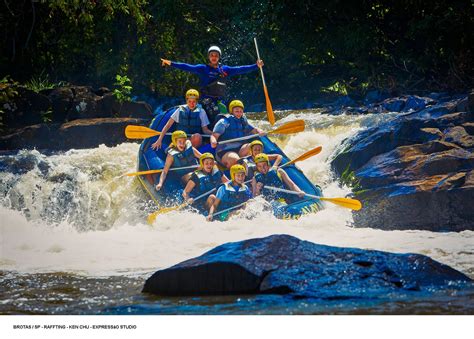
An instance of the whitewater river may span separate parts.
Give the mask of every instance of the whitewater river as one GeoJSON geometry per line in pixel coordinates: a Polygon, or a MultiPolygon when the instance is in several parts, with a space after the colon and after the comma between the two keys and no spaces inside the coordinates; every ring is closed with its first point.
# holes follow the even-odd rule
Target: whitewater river
{"type": "MultiPolygon", "coordinates": [[[[120,175],[135,170],[138,144],[125,143],[114,147],[101,146],[95,149],[70,151],[57,154],[47,154],[36,151],[22,151],[17,154],[0,156],[0,282],[1,286],[0,313],[59,314],[195,313],[308,313],[465,313],[474,308],[462,301],[472,299],[473,294],[461,295],[456,292],[415,301],[341,302],[294,301],[282,296],[247,296],[188,298],[161,298],[140,294],[144,281],[154,271],[199,255],[222,243],[282,233],[321,244],[382,250],[399,253],[413,252],[427,255],[474,278],[474,232],[438,233],[423,231],[385,231],[368,228],[353,228],[351,211],[330,204],[321,212],[292,221],[277,220],[264,210],[262,201],[254,201],[243,215],[227,222],[206,222],[203,216],[184,211],[160,215],[153,226],[146,224],[146,216],[157,208],[147,200],[137,180],[120,175]]],[[[330,172],[330,161],[339,150],[344,139],[359,130],[393,117],[389,114],[354,116],[333,116],[310,112],[284,112],[282,122],[303,118],[307,125],[306,132],[276,140],[291,159],[318,145],[324,146],[322,153],[298,164],[310,179],[321,186],[326,197],[340,197],[350,193],[350,189],[339,185],[330,172]]],[[[268,128],[267,123],[254,121],[259,127],[268,128]]]]}

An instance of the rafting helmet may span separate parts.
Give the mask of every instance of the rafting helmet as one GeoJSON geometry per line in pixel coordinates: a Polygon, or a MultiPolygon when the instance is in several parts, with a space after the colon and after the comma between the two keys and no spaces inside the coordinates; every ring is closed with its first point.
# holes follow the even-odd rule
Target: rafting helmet
{"type": "Polygon", "coordinates": [[[266,163],[270,164],[268,155],[264,153],[259,153],[261,154],[256,155],[254,159],[255,164],[257,164],[261,162],[268,162],[266,163]]]}
{"type": "Polygon", "coordinates": [[[229,107],[229,112],[232,113],[233,108],[236,107],[242,107],[240,108],[244,109],[244,105],[242,101],[238,100],[232,100],[234,101],[230,102],[229,107]]]}
{"type": "Polygon", "coordinates": [[[252,150],[254,146],[259,145],[263,148],[264,147],[262,142],[259,140],[255,140],[251,142],[250,145],[250,149],[252,150]]]}
{"type": "Polygon", "coordinates": [[[212,52],[217,52],[219,55],[220,56],[222,55],[221,50],[218,46],[212,45],[214,46],[211,46],[208,50],[208,55],[212,52]]]}
{"type": "Polygon", "coordinates": [[[199,162],[202,169],[204,167],[203,163],[205,159],[210,159],[215,160],[215,159],[212,153],[208,152],[205,153],[203,153],[199,158],[199,162]]]}
{"type": "Polygon", "coordinates": [[[235,175],[238,173],[242,172],[246,174],[246,170],[244,166],[243,165],[235,164],[237,165],[233,165],[230,169],[230,174],[232,182],[233,181],[235,181],[235,175]]]}
{"type": "Polygon", "coordinates": [[[177,144],[177,139],[182,138],[187,138],[187,133],[181,130],[178,130],[173,132],[171,138],[172,140],[172,144],[176,146],[177,144]]]}
{"type": "Polygon", "coordinates": [[[185,99],[191,98],[195,98],[197,100],[199,99],[199,95],[200,96],[198,91],[194,89],[190,89],[186,92],[185,97],[185,99]]]}

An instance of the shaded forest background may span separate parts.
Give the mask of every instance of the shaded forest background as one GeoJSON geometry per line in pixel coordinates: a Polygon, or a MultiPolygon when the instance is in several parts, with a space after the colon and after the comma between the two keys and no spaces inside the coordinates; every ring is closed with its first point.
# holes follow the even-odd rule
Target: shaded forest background
{"type": "MultiPolygon", "coordinates": [[[[270,94],[274,103],[307,100],[330,93],[362,97],[371,89],[381,89],[393,94],[433,91],[464,91],[474,86],[473,59],[473,4],[470,0],[447,1],[335,1],[285,0],[263,1],[242,0],[228,1],[219,0],[209,1],[83,0],[53,1],[2,0],[0,17],[1,35],[0,78],[22,82],[53,83],[67,82],[84,85],[113,87],[131,85],[133,94],[151,95],[157,98],[182,95],[186,89],[197,84],[197,76],[161,66],[159,57],[191,63],[205,63],[207,47],[215,43],[223,49],[223,63],[231,65],[250,64],[256,61],[253,37],[258,38],[270,94]]],[[[250,101],[262,99],[253,95],[262,88],[256,72],[234,78],[231,84],[233,95],[241,94],[250,101]]]]}

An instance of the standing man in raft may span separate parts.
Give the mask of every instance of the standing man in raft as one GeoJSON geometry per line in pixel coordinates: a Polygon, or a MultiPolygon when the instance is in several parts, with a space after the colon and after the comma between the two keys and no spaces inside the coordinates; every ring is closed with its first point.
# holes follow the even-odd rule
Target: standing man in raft
{"type": "Polygon", "coordinates": [[[251,72],[256,70],[264,65],[263,60],[257,60],[256,64],[241,66],[231,66],[223,65],[219,63],[222,54],[220,48],[216,46],[211,46],[208,50],[209,65],[200,64],[194,65],[162,59],[162,66],[169,66],[199,75],[202,97],[202,104],[208,115],[211,124],[208,126],[212,129],[217,120],[220,113],[226,113],[225,111],[221,112],[219,107],[219,103],[226,108],[222,102],[226,94],[226,83],[227,77],[251,72]]]}

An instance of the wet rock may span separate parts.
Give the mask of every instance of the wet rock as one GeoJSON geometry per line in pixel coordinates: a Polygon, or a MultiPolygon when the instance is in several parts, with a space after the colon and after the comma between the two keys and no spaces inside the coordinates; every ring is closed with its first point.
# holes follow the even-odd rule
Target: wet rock
{"type": "Polygon", "coordinates": [[[386,252],[319,245],[286,235],[273,235],[268,237],[224,244],[196,258],[191,259],[155,273],[145,282],[143,292],[161,295],[215,295],[238,294],[290,294],[295,297],[305,297],[325,299],[380,298],[406,293],[432,293],[441,289],[455,286],[461,288],[472,283],[470,279],[463,274],[426,256],[415,254],[394,254],[386,252]]]}
{"type": "Polygon", "coordinates": [[[73,148],[78,149],[98,147],[101,144],[112,146],[128,141],[124,134],[125,127],[130,124],[139,125],[147,125],[149,120],[130,118],[99,118],[97,119],[81,119],[62,124],[40,124],[26,127],[12,134],[0,137],[0,148],[5,150],[24,149],[29,149],[68,150],[73,148]]]}
{"type": "Polygon", "coordinates": [[[408,114],[402,114],[382,125],[361,132],[353,138],[346,141],[346,147],[332,162],[334,170],[343,178],[350,178],[358,199],[363,201],[363,209],[354,213],[354,225],[361,227],[374,227],[386,229],[422,229],[436,231],[451,231],[474,230],[474,210],[471,206],[474,200],[474,186],[469,182],[474,166],[474,138],[472,134],[472,128],[474,117],[471,112],[455,112],[456,108],[462,107],[464,98],[460,98],[408,114]]]}

